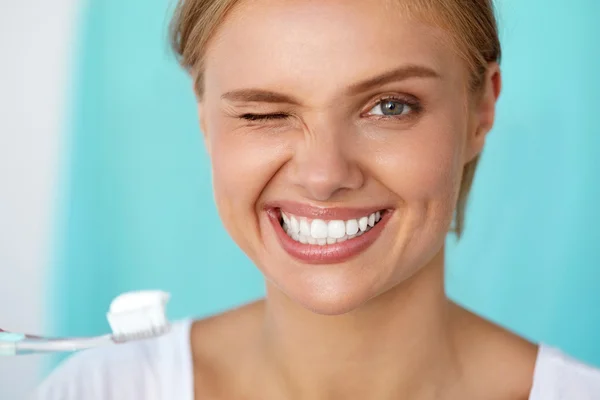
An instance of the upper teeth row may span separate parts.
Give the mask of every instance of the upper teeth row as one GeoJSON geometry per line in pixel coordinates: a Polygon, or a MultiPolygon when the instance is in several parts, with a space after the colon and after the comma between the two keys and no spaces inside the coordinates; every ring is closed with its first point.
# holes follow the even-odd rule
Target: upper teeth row
{"type": "Polygon", "coordinates": [[[295,234],[302,236],[311,237],[315,239],[339,239],[348,236],[356,235],[357,233],[366,231],[369,227],[373,227],[381,218],[381,214],[379,211],[358,219],[342,220],[335,220],[327,221],[319,219],[309,220],[303,217],[299,217],[281,212],[285,226],[284,227],[290,235],[295,234]]]}

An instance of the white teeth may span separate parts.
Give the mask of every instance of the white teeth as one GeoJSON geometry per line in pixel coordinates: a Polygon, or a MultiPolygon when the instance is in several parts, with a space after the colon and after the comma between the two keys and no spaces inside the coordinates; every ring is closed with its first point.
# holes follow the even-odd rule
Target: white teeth
{"type": "Polygon", "coordinates": [[[283,221],[282,226],[283,230],[294,240],[303,244],[320,245],[318,246],[330,245],[358,237],[373,227],[381,218],[381,212],[376,212],[359,219],[353,219],[345,221],[341,220],[335,220],[327,221],[319,219],[310,220],[304,217],[298,217],[282,212],[281,215],[283,221]]]}
{"type": "Polygon", "coordinates": [[[340,220],[333,220],[328,223],[328,236],[332,238],[338,239],[342,237],[346,234],[346,225],[344,221],[340,220]]]}
{"type": "Polygon", "coordinates": [[[300,231],[300,225],[297,219],[293,216],[292,216],[288,219],[290,219],[290,227],[292,232],[299,233],[300,231]]]}
{"type": "Polygon", "coordinates": [[[325,221],[318,219],[316,219],[312,221],[311,226],[310,235],[315,238],[318,239],[326,239],[328,235],[328,225],[325,221]]]}
{"type": "Polygon", "coordinates": [[[375,214],[373,213],[374,214],[370,214],[368,218],[368,225],[371,227],[373,227],[375,223],[375,214]]]}
{"type": "Polygon", "coordinates": [[[363,217],[359,219],[358,223],[359,227],[362,232],[366,231],[366,230],[368,226],[368,217],[363,217]]]}
{"type": "Polygon", "coordinates": [[[358,232],[359,228],[359,224],[357,220],[355,219],[351,219],[353,220],[348,220],[346,223],[346,234],[350,236],[350,235],[354,235],[358,232]]]}
{"type": "Polygon", "coordinates": [[[311,234],[311,229],[306,219],[301,219],[300,222],[299,227],[300,225],[300,229],[299,231],[301,235],[306,236],[310,236],[311,234]]]}

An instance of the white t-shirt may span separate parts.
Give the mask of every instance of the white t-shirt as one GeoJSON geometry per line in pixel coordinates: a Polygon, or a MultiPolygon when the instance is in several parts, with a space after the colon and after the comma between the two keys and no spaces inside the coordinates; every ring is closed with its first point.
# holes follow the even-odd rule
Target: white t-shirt
{"type": "MultiPolygon", "coordinates": [[[[190,344],[190,332],[191,320],[175,323],[171,332],[159,338],[135,342],[106,349],[98,349],[85,351],[71,358],[51,374],[33,395],[32,400],[188,400],[194,399],[192,363],[190,344]]],[[[540,346],[534,374],[534,382],[530,400],[600,400],[600,369],[596,369],[576,361],[557,350],[546,346],[540,346]]]]}

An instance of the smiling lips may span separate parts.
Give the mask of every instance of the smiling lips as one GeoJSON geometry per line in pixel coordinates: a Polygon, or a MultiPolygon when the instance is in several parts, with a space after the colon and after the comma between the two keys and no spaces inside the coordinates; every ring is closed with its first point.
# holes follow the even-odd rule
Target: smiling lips
{"type": "Polygon", "coordinates": [[[267,209],[270,220],[276,232],[280,243],[286,252],[295,258],[307,263],[318,264],[339,263],[347,260],[359,254],[368,248],[378,237],[391,214],[390,210],[382,209],[317,208],[295,203],[282,203],[267,209]]]}

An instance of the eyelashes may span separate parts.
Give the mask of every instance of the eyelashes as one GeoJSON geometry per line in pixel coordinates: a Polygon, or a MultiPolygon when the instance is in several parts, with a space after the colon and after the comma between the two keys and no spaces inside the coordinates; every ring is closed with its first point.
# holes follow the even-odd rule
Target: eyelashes
{"type": "Polygon", "coordinates": [[[245,113],[247,114],[242,114],[239,118],[244,120],[251,121],[255,121],[276,120],[282,120],[287,118],[291,116],[290,114],[284,113],[259,114],[245,113]]]}
{"type": "MultiPolygon", "coordinates": [[[[402,120],[411,118],[422,112],[422,106],[419,100],[411,96],[386,96],[380,98],[374,103],[371,104],[369,111],[361,114],[361,117],[380,119],[402,120]],[[378,113],[373,111],[379,109],[378,113]]],[[[245,113],[238,116],[239,119],[250,122],[266,122],[283,121],[293,116],[291,113],[278,112],[276,113],[245,113]]]]}

